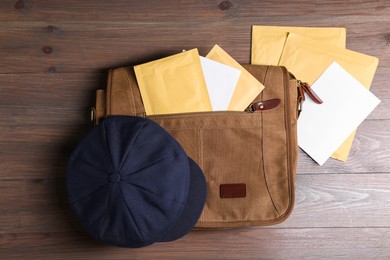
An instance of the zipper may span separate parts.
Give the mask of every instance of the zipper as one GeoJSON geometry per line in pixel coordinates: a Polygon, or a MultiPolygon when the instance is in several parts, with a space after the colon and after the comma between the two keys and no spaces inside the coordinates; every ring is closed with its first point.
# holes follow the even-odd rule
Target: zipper
{"type": "Polygon", "coordinates": [[[236,115],[243,114],[248,114],[252,112],[246,111],[212,111],[194,112],[177,113],[167,114],[162,114],[147,116],[146,117],[150,119],[165,117],[163,118],[170,117],[175,117],[190,116],[194,116],[213,115],[222,115],[227,113],[232,114],[238,114],[236,115]]]}
{"type": "Polygon", "coordinates": [[[248,114],[253,113],[258,111],[262,111],[274,108],[280,104],[280,100],[278,99],[270,99],[272,100],[259,101],[251,103],[244,111],[211,111],[197,112],[181,113],[163,114],[147,116],[149,118],[169,117],[186,116],[193,116],[210,115],[227,114],[225,113],[234,114],[248,114]],[[272,102],[271,106],[273,107],[270,107],[270,102],[272,102]]]}

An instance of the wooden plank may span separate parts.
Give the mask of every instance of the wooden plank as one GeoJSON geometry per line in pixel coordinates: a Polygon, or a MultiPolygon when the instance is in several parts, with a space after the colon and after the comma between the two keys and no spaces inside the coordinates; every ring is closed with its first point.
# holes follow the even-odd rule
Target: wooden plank
{"type": "MultiPolygon", "coordinates": [[[[42,108],[74,109],[89,108],[94,104],[95,90],[106,87],[108,69],[106,70],[98,71],[87,73],[37,73],[15,74],[0,74],[0,88],[1,92],[0,99],[0,107],[7,107],[42,108]]],[[[386,87],[388,74],[383,67],[376,74],[371,91],[382,100],[382,104],[372,113],[370,118],[375,119],[390,119],[389,107],[388,104],[390,97],[390,88],[386,87]]]]}
{"type": "MultiPolygon", "coordinates": [[[[295,208],[292,214],[286,222],[270,228],[315,228],[320,227],[324,228],[331,227],[390,227],[390,174],[368,174],[339,174],[329,175],[325,174],[309,175],[300,175],[297,179],[296,202],[295,208]]],[[[65,169],[59,178],[25,179],[12,178],[10,174],[0,179],[0,230],[4,233],[34,233],[57,232],[65,232],[69,230],[80,230],[80,226],[71,211],[67,198],[65,174],[65,169]]]]}
{"type": "Polygon", "coordinates": [[[286,1],[282,4],[274,1],[212,1],[201,2],[195,1],[183,1],[179,3],[172,1],[157,2],[155,1],[134,1],[118,0],[113,3],[104,1],[85,1],[81,2],[74,0],[69,0],[65,3],[57,1],[34,0],[36,1],[20,0],[14,1],[9,0],[1,2],[0,9],[2,15],[0,19],[4,21],[75,20],[76,17],[79,21],[99,20],[103,21],[122,20],[145,20],[156,19],[164,21],[173,21],[172,16],[179,21],[188,21],[192,20],[201,21],[206,21],[211,17],[231,17],[235,16],[244,17],[261,18],[268,17],[274,20],[287,20],[292,21],[306,18],[307,22],[316,23],[315,18],[320,19],[324,17],[350,17],[360,16],[366,18],[366,16],[384,15],[388,14],[389,3],[385,0],[371,1],[362,1],[358,5],[343,1],[339,1],[326,5],[320,0],[305,1],[295,0],[286,1]]]}
{"type": "Polygon", "coordinates": [[[100,73],[97,72],[93,73],[52,73],[30,74],[0,74],[0,87],[1,91],[0,100],[0,106],[5,107],[43,108],[72,109],[89,108],[94,104],[95,90],[106,86],[107,76],[107,72],[100,73]]]}
{"type": "MultiPolygon", "coordinates": [[[[39,125],[43,125],[49,122],[52,125],[61,126],[59,125],[87,124],[90,120],[90,109],[94,104],[94,95],[93,91],[88,91],[72,90],[77,94],[80,104],[68,105],[70,101],[75,103],[76,99],[63,100],[62,102],[66,102],[65,107],[59,107],[60,102],[55,103],[56,100],[45,99],[45,94],[38,98],[30,99],[27,94],[7,100],[4,101],[10,104],[6,105],[0,105],[0,121],[5,122],[3,126],[39,125]],[[44,107],[43,103],[51,104],[52,108],[48,105],[44,107]]],[[[390,99],[382,99],[380,104],[378,106],[369,116],[366,120],[390,120],[390,99]]]]}
{"type": "MultiPolygon", "coordinates": [[[[40,126],[48,124],[58,127],[69,125],[87,126],[91,124],[90,120],[91,116],[90,109],[93,105],[93,100],[87,102],[83,105],[80,105],[76,107],[40,107],[41,104],[35,99],[30,102],[34,104],[30,106],[29,100],[24,101],[22,106],[17,105],[15,106],[0,106],[0,121],[5,123],[1,124],[8,127],[33,126],[40,126]]],[[[85,100],[87,100],[90,93],[85,93],[85,100]]]]}
{"type": "Polygon", "coordinates": [[[38,127],[28,126],[10,127],[0,127],[0,166],[1,170],[0,177],[23,178],[36,178],[59,177],[65,175],[67,161],[70,153],[81,139],[88,131],[93,126],[81,125],[49,127],[51,126],[38,127]]]}
{"type": "Polygon", "coordinates": [[[380,64],[378,68],[374,77],[370,91],[380,99],[385,99],[390,97],[390,88],[386,87],[388,85],[389,75],[388,70],[389,72],[389,68],[384,66],[385,65],[383,61],[384,60],[380,60],[380,64]]]}
{"type": "MultiPolygon", "coordinates": [[[[193,22],[184,23],[153,21],[89,22],[70,22],[58,21],[54,24],[45,22],[7,22],[0,25],[0,38],[8,39],[2,45],[0,52],[2,59],[0,66],[0,73],[55,72],[72,72],[106,70],[107,68],[130,64],[137,64],[163,57],[179,52],[183,49],[199,48],[201,54],[205,55],[215,43],[219,44],[241,63],[250,63],[250,55],[251,27],[254,24],[261,24],[257,18],[212,20],[207,23],[193,22]],[[13,33],[9,35],[10,28],[16,28],[13,33]],[[25,60],[25,54],[29,52],[29,60],[25,60]],[[230,28],[228,33],[220,28],[230,28]],[[30,44],[25,44],[26,40],[30,44]]],[[[378,57],[381,61],[381,66],[390,67],[390,51],[387,47],[390,42],[387,29],[381,25],[390,21],[389,17],[371,16],[367,19],[361,20],[345,21],[342,25],[348,28],[348,48],[378,57]]],[[[329,21],[315,24],[321,26],[330,26],[329,21]]]]}
{"type": "Polygon", "coordinates": [[[92,259],[154,258],[271,259],[338,259],[390,259],[390,192],[389,109],[390,91],[388,87],[390,62],[390,34],[386,25],[390,23],[390,3],[386,0],[367,0],[354,3],[347,1],[334,1],[324,4],[322,0],[258,1],[243,0],[193,1],[90,1],[0,0],[0,198],[0,259],[92,259]],[[140,63],[162,57],[197,46],[203,55],[217,42],[241,63],[250,63],[251,25],[330,26],[347,27],[347,48],[378,57],[380,61],[371,89],[383,102],[360,127],[348,163],[343,163],[331,159],[321,168],[300,151],[295,210],[287,221],[279,225],[263,228],[248,228],[219,231],[194,231],[177,242],[153,245],[145,248],[131,250],[103,245],[91,239],[84,231],[72,213],[67,201],[66,182],[66,166],[69,153],[91,126],[88,121],[88,112],[94,98],[94,90],[105,85],[107,68],[140,63]]]}
{"type": "Polygon", "coordinates": [[[390,228],[340,228],[330,229],[318,228],[296,229],[278,229],[245,228],[221,231],[200,231],[192,232],[181,239],[170,243],[156,243],[147,247],[135,249],[120,248],[101,244],[84,234],[70,231],[59,233],[54,232],[9,234],[1,235],[2,248],[0,255],[3,259],[22,259],[26,258],[39,259],[43,258],[58,259],[148,259],[388,259],[390,255],[390,228]]]}
{"type": "MultiPolygon", "coordinates": [[[[366,120],[372,120],[370,119],[380,120],[384,120],[389,119],[390,115],[390,99],[386,98],[378,97],[381,101],[381,102],[375,109],[367,118],[366,120]]],[[[376,88],[375,89],[376,91],[376,88]]]]}
{"type": "Polygon", "coordinates": [[[299,157],[298,170],[299,174],[334,173],[370,173],[368,172],[378,173],[383,172],[390,173],[390,134],[388,130],[390,127],[390,120],[366,120],[358,128],[347,162],[343,162],[330,158],[322,167],[317,164],[300,149],[299,157]]]}
{"type": "Polygon", "coordinates": [[[58,1],[53,1],[37,0],[35,1],[6,1],[2,1],[0,8],[0,12],[5,14],[0,18],[4,21],[13,21],[22,20],[26,21],[53,20],[73,20],[76,18],[82,21],[89,20],[101,20],[105,21],[118,20],[141,20],[153,17],[163,20],[172,20],[172,16],[179,18],[187,18],[192,17],[195,19],[203,16],[208,17],[212,15],[218,15],[218,10],[221,16],[226,15],[218,7],[218,3],[213,2],[195,3],[190,1],[178,3],[171,1],[162,2],[148,1],[142,2],[121,0],[113,2],[97,1],[93,2],[87,1],[79,2],[72,0],[66,3],[58,1]]]}
{"type": "Polygon", "coordinates": [[[291,216],[286,222],[282,223],[279,227],[367,227],[371,226],[380,227],[386,227],[390,225],[390,174],[376,174],[372,173],[362,174],[314,174],[312,175],[299,175],[297,178],[296,201],[296,206],[291,216]]]}

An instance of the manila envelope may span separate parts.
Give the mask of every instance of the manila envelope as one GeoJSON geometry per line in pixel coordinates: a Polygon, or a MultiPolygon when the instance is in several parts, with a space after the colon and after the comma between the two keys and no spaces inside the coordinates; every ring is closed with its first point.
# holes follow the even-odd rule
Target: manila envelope
{"type": "MultiPolygon", "coordinates": [[[[291,33],[288,36],[279,64],[280,66],[284,66],[299,80],[313,84],[322,73],[335,61],[339,64],[365,87],[369,90],[378,64],[378,58],[349,50],[337,47],[327,44],[323,44],[317,41],[291,33]]],[[[351,148],[355,133],[354,131],[331,157],[342,161],[346,161],[351,148]]]]}
{"type": "Polygon", "coordinates": [[[197,49],[193,49],[188,51],[150,62],[135,66],[134,69],[137,79],[145,109],[146,115],[180,113],[208,111],[212,111],[212,108],[207,89],[200,60],[199,54],[197,49]]]}
{"type": "Polygon", "coordinates": [[[252,40],[251,63],[261,65],[278,65],[284,47],[289,33],[293,33],[313,39],[317,40],[323,43],[330,44],[344,49],[346,45],[346,28],[333,28],[311,27],[289,27],[267,26],[252,26],[252,40]]]}
{"type": "Polygon", "coordinates": [[[244,68],[227,53],[219,46],[216,44],[212,49],[207,55],[206,57],[210,59],[240,70],[241,74],[235,88],[227,110],[236,111],[244,111],[259,94],[264,88],[264,85],[262,84],[244,68]]]}

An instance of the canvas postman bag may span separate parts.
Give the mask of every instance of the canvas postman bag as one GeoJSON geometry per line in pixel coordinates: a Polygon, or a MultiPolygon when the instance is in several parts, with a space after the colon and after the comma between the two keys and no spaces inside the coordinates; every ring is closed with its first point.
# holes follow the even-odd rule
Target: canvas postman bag
{"type": "Polygon", "coordinates": [[[109,70],[108,81],[106,90],[102,89],[96,91],[96,105],[91,112],[96,125],[105,117],[115,115],[124,115],[146,117],[158,123],[179,141],[188,156],[195,160],[202,169],[206,176],[208,192],[205,206],[196,226],[198,228],[224,228],[244,226],[262,226],[276,224],[285,220],[293,210],[298,149],[297,140],[297,114],[301,98],[300,85],[284,67],[255,65],[244,65],[244,67],[266,87],[245,111],[204,112],[146,116],[140,93],[134,72],[133,67],[123,67],[109,70]]]}

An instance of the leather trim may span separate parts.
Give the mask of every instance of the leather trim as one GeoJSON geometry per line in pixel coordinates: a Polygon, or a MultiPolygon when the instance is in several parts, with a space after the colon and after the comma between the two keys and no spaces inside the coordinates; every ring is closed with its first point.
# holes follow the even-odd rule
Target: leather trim
{"type": "Polygon", "coordinates": [[[220,197],[223,198],[242,198],[246,197],[246,184],[244,183],[235,183],[233,184],[221,184],[220,187],[220,197]]]}
{"type": "Polygon", "coordinates": [[[307,83],[302,83],[301,85],[303,89],[311,98],[314,102],[318,104],[322,104],[323,102],[319,96],[315,93],[307,83]]]}
{"type": "Polygon", "coordinates": [[[253,111],[260,111],[269,110],[277,107],[281,102],[281,100],[279,99],[270,99],[272,100],[268,100],[256,102],[252,104],[252,107],[253,111]]]}

